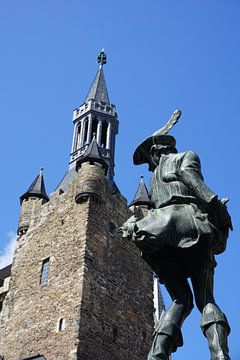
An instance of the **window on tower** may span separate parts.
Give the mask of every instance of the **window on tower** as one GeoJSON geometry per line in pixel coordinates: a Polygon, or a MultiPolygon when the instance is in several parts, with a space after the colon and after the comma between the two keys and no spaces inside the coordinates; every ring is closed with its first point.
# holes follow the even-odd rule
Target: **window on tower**
{"type": "MultiPolygon", "coordinates": [[[[0,298],[0,314],[1,312],[3,307],[3,303],[5,296],[1,295],[0,298]]],[[[0,358],[0,360],[1,360],[1,359],[0,358]]]]}
{"type": "Polygon", "coordinates": [[[112,223],[110,223],[108,227],[108,232],[112,235],[114,235],[116,231],[116,226],[112,223]]]}
{"type": "Polygon", "coordinates": [[[102,136],[101,143],[101,147],[105,147],[104,148],[106,147],[107,135],[107,129],[108,125],[107,121],[104,121],[102,127],[102,136]]]}
{"type": "Polygon", "coordinates": [[[84,136],[84,144],[85,144],[87,140],[88,128],[88,117],[85,121],[84,136]]]}
{"type": "Polygon", "coordinates": [[[80,123],[77,128],[76,142],[75,147],[76,150],[80,148],[80,139],[81,127],[81,123],[80,123]]]}
{"type": "Polygon", "coordinates": [[[92,139],[94,135],[94,133],[96,138],[97,136],[97,132],[98,122],[96,118],[94,120],[93,118],[92,129],[92,139]]]}
{"type": "Polygon", "coordinates": [[[113,333],[112,336],[113,334],[112,339],[113,343],[117,343],[119,332],[118,334],[118,330],[115,326],[113,329],[113,333]]]}
{"type": "Polygon", "coordinates": [[[65,320],[62,318],[60,318],[58,322],[57,331],[60,332],[64,330],[65,326],[65,320]]]}
{"type": "Polygon", "coordinates": [[[45,259],[42,262],[41,274],[40,279],[40,285],[43,285],[47,283],[48,282],[49,272],[49,265],[50,259],[49,257],[45,259]]]}

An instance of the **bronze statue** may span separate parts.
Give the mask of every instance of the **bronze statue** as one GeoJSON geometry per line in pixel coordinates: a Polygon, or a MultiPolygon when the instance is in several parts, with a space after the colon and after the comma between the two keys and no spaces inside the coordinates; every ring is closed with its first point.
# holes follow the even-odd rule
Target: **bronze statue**
{"type": "Polygon", "coordinates": [[[142,142],[137,148],[133,157],[134,164],[149,163],[149,170],[153,172],[150,184],[149,194],[151,206],[144,218],[138,219],[133,215],[120,229],[124,237],[131,238],[142,253],[142,257],[150,266],[165,286],[171,297],[173,302],[169,309],[164,313],[156,325],[154,337],[148,360],[154,360],[161,359],[168,360],[171,353],[183,344],[181,329],[184,320],[190,313],[193,307],[193,295],[187,279],[190,278],[192,284],[196,305],[202,314],[201,325],[203,333],[207,339],[211,355],[211,360],[230,360],[227,339],[230,329],[227,319],[215,302],[213,291],[213,279],[216,263],[214,255],[222,253],[225,249],[229,230],[232,226],[231,219],[228,213],[226,205],[227,199],[219,200],[216,194],[205,185],[201,171],[200,161],[197,155],[191,151],[177,153],[175,138],[167,134],[179,118],[182,113],[177,109],[164,127],[142,142]]]}

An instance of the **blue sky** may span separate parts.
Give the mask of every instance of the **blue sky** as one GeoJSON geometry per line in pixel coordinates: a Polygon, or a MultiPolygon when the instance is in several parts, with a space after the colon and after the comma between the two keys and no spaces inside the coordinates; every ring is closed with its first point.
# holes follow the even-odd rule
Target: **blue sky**
{"type": "MultiPolygon", "coordinates": [[[[176,137],[179,151],[192,149],[199,154],[206,183],[221,197],[230,197],[229,209],[233,219],[234,231],[230,236],[228,250],[217,258],[218,264],[215,285],[218,302],[228,316],[232,329],[230,340],[232,360],[240,359],[239,331],[240,327],[238,274],[239,270],[239,163],[239,91],[240,77],[239,73],[240,53],[239,43],[240,25],[240,3],[236,0],[148,0],[117,1],[107,0],[98,1],[62,0],[2,0],[0,4],[0,38],[1,48],[0,67],[1,77],[0,114],[2,127],[0,147],[1,161],[1,191],[0,256],[5,256],[11,249],[11,242],[17,227],[19,212],[19,197],[27,188],[43,165],[48,193],[52,192],[67,169],[72,135],[72,110],[82,103],[97,70],[96,56],[101,48],[105,48],[109,62],[104,68],[111,102],[115,104],[119,115],[120,129],[116,146],[116,181],[122,193],[130,200],[134,195],[140,175],[144,175],[147,183],[149,178],[146,166],[135,167],[132,163],[132,153],[139,142],[163,125],[174,109],[179,108],[184,112],[180,121],[171,133],[176,137]]],[[[193,359],[200,360],[209,358],[207,345],[199,329],[199,314],[195,310],[183,327],[185,346],[172,357],[179,360],[193,359]]]]}

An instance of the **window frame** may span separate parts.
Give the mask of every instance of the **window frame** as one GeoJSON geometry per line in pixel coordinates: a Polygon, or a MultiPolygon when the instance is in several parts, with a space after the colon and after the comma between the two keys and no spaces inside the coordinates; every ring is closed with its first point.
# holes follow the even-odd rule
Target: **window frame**
{"type": "Polygon", "coordinates": [[[47,284],[49,280],[50,257],[48,257],[43,260],[42,259],[41,268],[40,281],[40,285],[43,286],[47,284]]]}

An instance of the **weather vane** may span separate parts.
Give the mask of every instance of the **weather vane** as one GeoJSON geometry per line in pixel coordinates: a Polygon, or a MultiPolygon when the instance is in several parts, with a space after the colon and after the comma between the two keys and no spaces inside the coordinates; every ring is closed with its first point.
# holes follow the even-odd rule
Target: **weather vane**
{"type": "Polygon", "coordinates": [[[98,64],[99,62],[99,64],[100,69],[103,65],[107,63],[107,57],[105,53],[104,54],[104,50],[103,48],[97,58],[98,64]]]}

